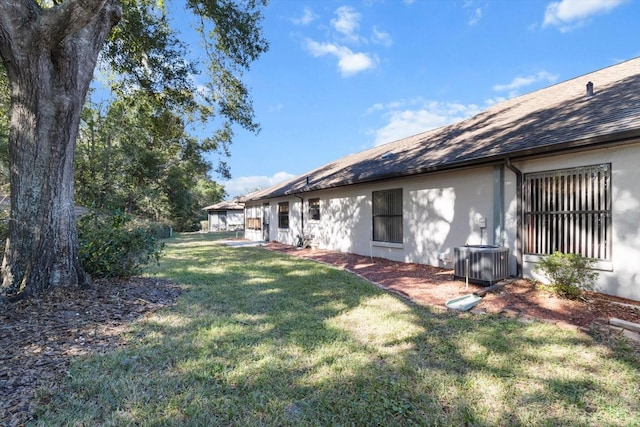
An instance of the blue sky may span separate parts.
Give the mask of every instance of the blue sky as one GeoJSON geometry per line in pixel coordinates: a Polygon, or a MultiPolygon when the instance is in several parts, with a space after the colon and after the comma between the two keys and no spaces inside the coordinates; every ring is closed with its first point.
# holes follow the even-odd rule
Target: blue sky
{"type": "Polygon", "coordinates": [[[264,34],[270,43],[270,50],[254,63],[244,79],[252,94],[256,117],[262,131],[257,135],[238,130],[231,148],[231,181],[221,181],[231,198],[288,179],[344,156],[466,118],[497,102],[569,79],[640,55],[640,0],[353,0],[272,0],[265,11],[264,34]]]}

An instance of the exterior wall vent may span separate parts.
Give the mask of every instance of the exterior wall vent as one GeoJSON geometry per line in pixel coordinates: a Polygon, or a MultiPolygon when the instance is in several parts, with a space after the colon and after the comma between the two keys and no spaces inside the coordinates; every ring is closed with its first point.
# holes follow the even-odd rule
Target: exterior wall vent
{"type": "Polygon", "coordinates": [[[454,248],[454,279],[459,280],[464,280],[468,277],[469,282],[487,286],[495,283],[508,277],[509,271],[509,249],[501,246],[485,245],[468,245],[454,248]]]}

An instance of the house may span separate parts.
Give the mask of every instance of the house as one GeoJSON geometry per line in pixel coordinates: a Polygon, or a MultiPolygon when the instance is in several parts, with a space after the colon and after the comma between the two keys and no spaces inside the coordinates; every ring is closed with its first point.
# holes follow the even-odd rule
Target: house
{"type": "Polygon", "coordinates": [[[245,221],[244,205],[235,199],[234,200],[221,202],[204,208],[208,213],[208,231],[232,231],[243,230],[245,221]]]}
{"type": "Polygon", "coordinates": [[[293,245],[301,234],[313,235],[314,243],[321,248],[451,268],[456,248],[466,245],[498,245],[508,249],[508,270],[514,276],[536,277],[532,269],[541,256],[557,251],[579,253],[596,260],[595,268],[600,272],[596,289],[601,292],[640,301],[640,58],[636,58],[495,105],[469,119],[350,155],[310,171],[290,181],[245,195],[246,237],[255,240],[274,240],[293,245]]]}

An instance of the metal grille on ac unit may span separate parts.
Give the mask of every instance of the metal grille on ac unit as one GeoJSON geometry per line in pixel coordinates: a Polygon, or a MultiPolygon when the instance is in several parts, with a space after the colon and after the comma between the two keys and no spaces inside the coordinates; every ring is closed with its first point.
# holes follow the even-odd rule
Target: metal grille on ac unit
{"type": "Polygon", "coordinates": [[[509,276],[509,251],[506,247],[487,245],[468,245],[454,248],[454,279],[464,280],[468,277],[469,282],[485,285],[491,285],[509,276]]]}

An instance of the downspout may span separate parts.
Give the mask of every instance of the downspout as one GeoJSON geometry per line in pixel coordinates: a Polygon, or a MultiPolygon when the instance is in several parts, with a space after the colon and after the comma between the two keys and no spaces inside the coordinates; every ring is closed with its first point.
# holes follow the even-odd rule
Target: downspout
{"type": "Polygon", "coordinates": [[[515,249],[514,247],[516,258],[516,277],[522,277],[523,265],[523,246],[522,239],[524,234],[523,229],[522,197],[523,195],[523,172],[513,165],[508,157],[505,161],[505,166],[516,175],[516,192],[517,204],[516,208],[517,212],[516,217],[516,234],[515,249]]]}
{"type": "Polygon", "coordinates": [[[293,194],[293,196],[301,200],[301,211],[300,213],[301,217],[301,234],[300,234],[304,240],[304,201],[303,197],[293,194]]]}

